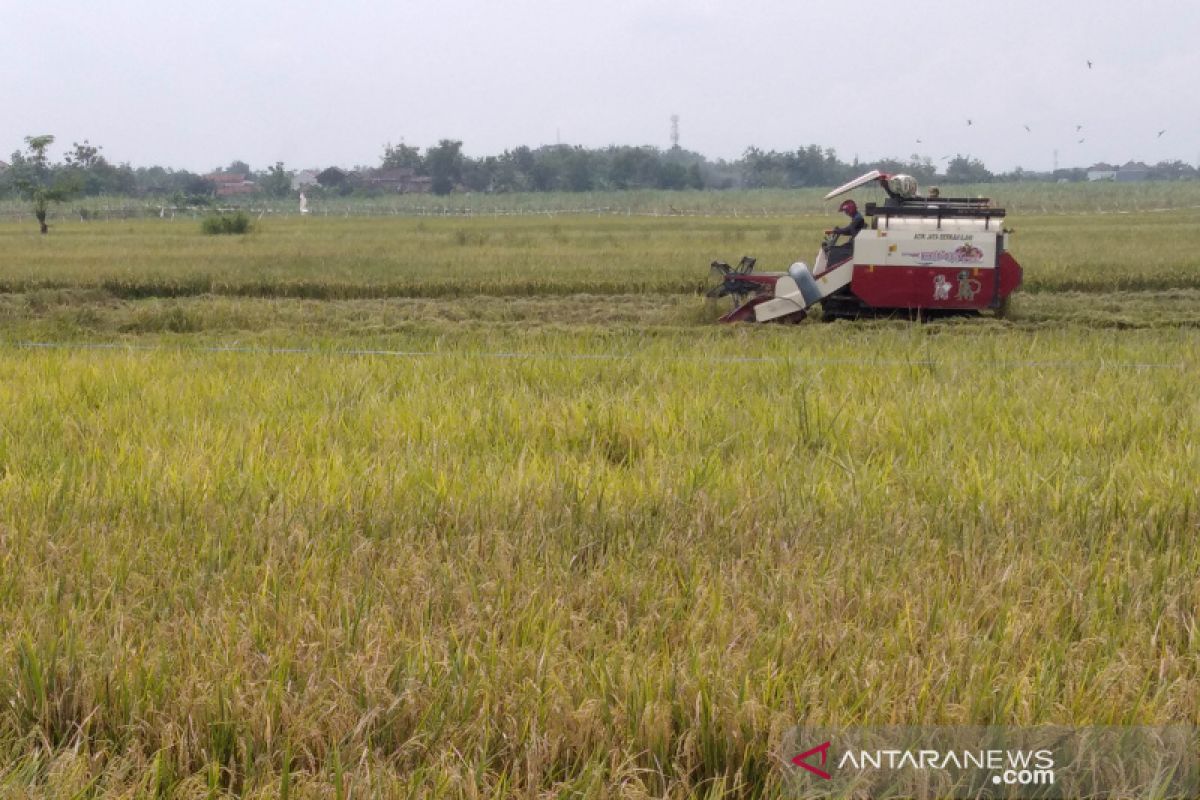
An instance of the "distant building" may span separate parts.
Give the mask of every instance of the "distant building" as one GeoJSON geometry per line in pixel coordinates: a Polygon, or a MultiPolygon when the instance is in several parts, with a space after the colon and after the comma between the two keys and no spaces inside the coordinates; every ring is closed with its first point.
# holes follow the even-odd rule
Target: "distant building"
{"type": "Polygon", "coordinates": [[[316,178],[318,183],[323,187],[329,188],[334,187],[339,187],[345,185],[350,179],[349,173],[337,167],[329,167],[317,174],[316,178]]]}
{"type": "Polygon", "coordinates": [[[375,170],[363,176],[363,184],[368,187],[381,189],[385,191],[404,194],[413,193],[429,193],[432,189],[432,178],[417,175],[414,169],[409,167],[398,167],[395,168],[375,170]]]}
{"type": "Polygon", "coordinates": [[[205,180],[212,182],[215,186],[215,196],[223,197],[252,194],[258,191],[257,185],[252,181],[248,180],[246,174],[234,173],[213,173],[203,176],[205,180]]]}
{"type": "Polygon", "coordinates": [[[1087,171],[1087,179],[1090,181],[1115,180],[1117,176],[1118,167],[1102,162],[1090,166],[1087,171]]]}
{"type": "Polygon", "coordinates": [[[1130,161],[1120,167],[1116,172],[1115,180],[1119,182],[1138,182],[1148,180],[1150,175],[1150,167],[1143,163],[1130,161]]]}
{"type": "Polygon", "coordinates": [[[312,169],[298,171],[292,178],[291,185],[292,191],[300,191],[307,187],[319,184],[317,177],[320,170],[312,169]]]}
{"type": "Polygon", "coordinates": [[[0,172],[3,172],[9,169],[9,164],[3,161],[0,161],[0,172]]]}

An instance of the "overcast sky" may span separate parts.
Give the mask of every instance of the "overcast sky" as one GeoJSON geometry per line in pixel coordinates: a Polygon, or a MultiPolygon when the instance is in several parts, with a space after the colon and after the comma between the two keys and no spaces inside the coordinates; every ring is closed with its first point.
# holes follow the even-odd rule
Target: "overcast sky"
{"type": "Polygon", "coordinates": [[[441,138],[461,139],[469,156],[495,154],[520,144],[670,145],[670,115],[680,115],[680,145],[712,157],[737,158],[748,146],[784,150],[814,143],[835,148],[843,159],[971,154],[994,170],[1051,168],[1056,148],[1060,166],[1086,166],[1097,161],[1200,159],[1200,0],[895,0],[808,3],[801,0],[558,0],[466,0],[316,3],[258,0],[54,2],[0,1],[0,153],[6,161],[27,134],[54,133],[60,145],[87,138],[113,160],[205,171],[241,158],[258,170],[280,159],[290,167],[376,165],[387,141],[426,147],[441,138]]]}

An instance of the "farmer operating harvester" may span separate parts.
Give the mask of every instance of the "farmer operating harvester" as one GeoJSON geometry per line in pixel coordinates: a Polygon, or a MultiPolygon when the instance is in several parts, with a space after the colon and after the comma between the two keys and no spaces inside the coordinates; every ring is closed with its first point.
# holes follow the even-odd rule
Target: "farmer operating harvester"
{"type": "Polygon", "coordinates": [[[814,305],[821,304],[824,319],[849,318],[896,312],[926,315],[978,312],[985,309],[1001,309],[1022,280],[1022,268],[1007,250],[1010,232],[1003,227],[1005,210],[992,207],[986,198],[918,197],[914,178],[872,171],[828,193],[828,200],[877,180],[888,196],[883,204],[866,203],[866,222],[853,200],[845,200],[839,209],[849,217],[848,224],[828,231],[812,268],[799,261],[784,273],[754,273],[755,259],[746,257],[735,268],[718,261],[711,266],[722,282],[707,293],[712,297],[733,296],[735,305],[720,321],[800,322],[814,305]]]}

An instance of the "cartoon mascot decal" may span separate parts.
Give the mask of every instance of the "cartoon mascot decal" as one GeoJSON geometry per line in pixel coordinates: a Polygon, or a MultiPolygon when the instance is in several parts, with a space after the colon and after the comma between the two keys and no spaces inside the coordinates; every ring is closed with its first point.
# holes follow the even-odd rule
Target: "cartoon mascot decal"
{"type": "Polygon", "coordinates": [[[981,281],[971,278],[968,270],[961,270],[958,275],[958,287],[956,299],[968,302],[972,301],[981,288],[981,281]]]}

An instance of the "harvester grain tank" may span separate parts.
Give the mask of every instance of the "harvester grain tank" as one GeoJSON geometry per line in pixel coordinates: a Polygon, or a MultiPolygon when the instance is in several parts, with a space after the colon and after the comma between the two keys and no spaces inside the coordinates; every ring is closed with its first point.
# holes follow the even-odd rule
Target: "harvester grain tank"
{"type": "Polygon", "coordinates": [[[1002,309],[1022,279],[1022,268],[1008,251],[1010,231],[1004,228],[1005,211],[984,198],[920,197],[913,177],[872,171],[828,193],[827,200],[877,181],[887,195],[883,204],[866,203],[865,212],[870,224],[849,241],[839,243],[838,236],[828,231],[811,269],[800,261],[782,273],[754,273],[755,259],[745,257],[736,268],[717,261],[711,266],[723,281],[708,293],[711,297],[732,296],[736,305],[721,321],[800,322],[814,306],[821,304],[824,320],[901,312],[935,315],[1002,309]]]}

